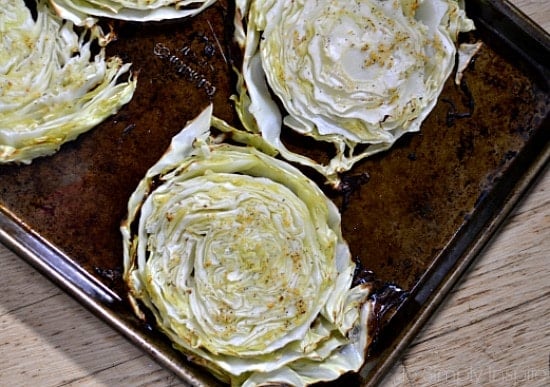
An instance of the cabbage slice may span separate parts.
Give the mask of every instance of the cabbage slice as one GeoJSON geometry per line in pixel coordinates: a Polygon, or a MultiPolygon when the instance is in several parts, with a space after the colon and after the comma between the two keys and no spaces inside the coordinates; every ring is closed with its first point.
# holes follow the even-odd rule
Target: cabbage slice
{"type": "Polygon", "coordinates": [[[35,21],[23,0],[8,0],[4,7],[0,25],[0,163],[16,162],[29,163],[36,157],[52,154],[64,143],[74,139],[80,134],[92,128],[117,111],[132,98],[138,80],[134,77],[126,81],[119,81],[120,77],[129,72],[131,64],[124,64],[119,57],[106,58],[104,47],[111,39],[111,35],[104,35],[99,27],[95,26],[78,34],[74,31],[72,22],[65,22],[52,11],[45,1],[37,1],[37,16],[35,21]],[[100,45],[100,52],[92,59],[92,45],[95,41],[100,45]]]}
{"type": "Polygon", "coordinates": [[[50,0],[52,4],[60,16],[72,21],[77,25],[86,25],[94,21],[95,17],[104,17],[132,21],[155,21],[188,17],[195,16],[214,3],[217,0],[50,0]]]}
{"type": "Polygon", "coordinates": [[[349,170],[358,160],[387,149],[404,133],[418,131],[423,121],[434,107],[445,83],[454,68],[456,49],[455,44],[458,33],[474,29],[473,22],[467,18],[461,5],[456,0],[324,0],[316,1],[238,0],[235,36],[244,52],[239,93],[235,98],[237,109],[246,130],[259,133],[288,160],[310,166],[327,177],[328,181],[337,185],[338,173],[349,170]],[[289,128],[320,141],[333,143],[337,154],[325,165],[288,150],[281,140],[281,131],[289,128]]]}
{"type": "Polygon", "coordinates": [[[121,226],[124,245],[124,278],[130,290],[130,299],[137,314],[144,318],[144,307],[153,313],[158,326],[189,359],[206,367],[221,380],[236,385],[286,383],[297,386],[333,379],[348,371],[357,371],[364,362],[369,341],[368,320],[371,316],[370,286],[351,287],[355,266],[340,230],[340,216],[335,206],[314,183],[290,164],[267,155],[254,148],[213,142],[209,136],[210,126],[228,126],[212,116],[211,105],[174,138],[168,151],[148,172],[129,199],[128,217],[121,226]]]}

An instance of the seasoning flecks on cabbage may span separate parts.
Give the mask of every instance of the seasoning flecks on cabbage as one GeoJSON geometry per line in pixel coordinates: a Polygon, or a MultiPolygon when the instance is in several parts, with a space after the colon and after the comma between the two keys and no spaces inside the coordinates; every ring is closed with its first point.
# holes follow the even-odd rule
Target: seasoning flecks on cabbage
{"type": "Polygon", "coordinates": [[[90,23],[97,17],[105,17],[124,20],[145,22],[146,21],[155,21],[188,17],[195,16],[214,3],[217,0],[50,0],[59,15],[73,22],[78,25],[85,25],[90,23]]]}
{"type": "Polygon", "coordinates": [[[124,64],[119,57],[106,58],[104,47],[112,37],[104,35],[99,27],[95,26],[76,34],[71,22],[64,21],[51,10],[45,1],[38,1],[35,21],[23,0],[9,0],[3,7],[0,25],[0,163],[16,162],[29,163],[36,157],[52,154],[64,143],[89,130],[117,111],[131,99],[136,86],[136,79],[120,80],[130,71],[130,64],[124,64]],[[99,53],[92,58],[92,46],[96,42],[99,46],[99,53]]]}
{"type": "Polygon", "coordinates": [[[168,152],[150,169],[129,200],[128,217],[121,226],[124,244],[124,278],[129,287],[131,300],[138,315],[145,316],[144,307],[152,313],[160,330],[190,359],[207,368],[222,381],[243,386],[277,383],[299,386],[336,378],[347,371],[357,371],[364,362],[369,341],[368,322],[371,312],[368,285],[351,287],[355,266],[340,230],[340,216],[335,206],[311,180],[289,164],[265,154],[252,147],[238,146],[210,141],[209,130],[216,122],[210,106],[174,138],[168,152]]]}
{"type": "Polygon", "coordinates": [[[473,22],[467,18],[459,2],[452,0],[321,0],[317,1],[241,0],[237,2],[236,37],[243,49],[244,57],[241,72],[241,86],[235,105],[248,131],[260,132],[285,158],[314,168],[335,183],[338,173],[349,169],[362,158],[387,149],[404,133],[416,131],[435,105],[445,82],[453,70],[456,52],[455,43],[459,32],[473,30],[473,22]],[[336,155],[325,165],[288,150],[281,140],[282,125],[303,134],[335,145],[336,155]]]}

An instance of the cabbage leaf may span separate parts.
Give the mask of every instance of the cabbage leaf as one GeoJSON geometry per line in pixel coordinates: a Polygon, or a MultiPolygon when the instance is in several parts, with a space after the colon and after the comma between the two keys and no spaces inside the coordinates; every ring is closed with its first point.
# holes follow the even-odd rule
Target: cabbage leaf
{"type": "Polygon", "coordinates": [[[213,117],[211,105],[174,138],[168,151],[148,172],[129,199],[128,217],[121,226],[124,245],[124,278],[130,290],[130,298],[137,314],[145,318],[144,308],[152,312],[158,326],[189,359],[207,368],[222,381],[245,386],[274,383],[286,383],[297,386],[333,379],[348,371],[357,371],[364,363],[369,341],[368,321],[371,315],[370,285],[351,287],[355,266],[340,230],[340,216],[336,207],[312,181],[288,163],[265,154],[252,147],[218,143],[210,137],[210,126],[220,126],[220,120],[213,117]]]}
{"type": "Polygon", "coordinates": [[[239,71],[240,81],[238,94],[234,98],[239,116],[248,131],[259,133],[288,160],[309,166],[326,176],[329,182],[338,185],[338,173],[349,170],[361,159],[391,147],[404,133],[418,131],[423,121],[434,107],[446,81],[454,68],[456,49],[455,45],[459,32],[473,30],[473,22],[467,18],[460,3],[454,0],[322,0],[318,1],[238,0],[234,36],[243,49],[243,64],[239,71]],[[336,155],[325,165],[288,149],[281,139],[281,131],[287,128],[320,141],[334,144],[336,155]]]}
{"type": "Polygon", "coordinates": [[[195,16],[214,3],[217,0],[50,0],[52,4],[60,16],[72,21],[77,25],[86,25],[94,22],[95,17],[105,17],[124,20],[145,22],[146,21],[155,21],[188,17],[195,16]]]}
{"type": "Polygon", "coordinates": [[[4,7],[0,24],[0,163],[18,162],[31,163],[34,158],[51,154],[57,151],[62,144],[89,130],[117,111],[132,98],[138,79],[130,76],[125,82],[120,78],[129,72],[131,65],[116,57],[106,58],[104,46],[112,39],[109,34],[105,35],[97,25],[78,33],[74,31],[72,22],[63,20],[54,13],[45,1],[37,1],[37,15],[35,21],[23,0],[8,0],[4,7]],[[96,42],[99,46],[99,53],[92,58],[92,46],[96,42]]]}

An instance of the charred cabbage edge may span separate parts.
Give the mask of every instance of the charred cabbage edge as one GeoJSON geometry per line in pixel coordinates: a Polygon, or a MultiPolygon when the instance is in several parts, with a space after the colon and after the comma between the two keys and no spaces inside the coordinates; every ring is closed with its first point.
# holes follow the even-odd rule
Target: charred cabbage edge
{"type": "Polygon", "coordinates": [[[148,171],[129,199],[128,217],[121,226],[124,248],[124,278],[130,289],[130,298],[137,314],[143,318],[145,308],[155,316],[157,326],[170,338],[174,345],[191,359],[207,368],[222,381],[243,386],[278,383],[300,386],[333,379],[348,371],[356,371],[363,365],[369,340],[368,321],[371,311],[368,285],[351,287],[355,266],[340,230],[340,216],[335,206],[314,183],[291,165],[260,152],[256,148],[214,143],[209,136],[211,126],[227,128],[227,124],[214,117],[210,106],[173,138],[169,151],[148,171]]]}

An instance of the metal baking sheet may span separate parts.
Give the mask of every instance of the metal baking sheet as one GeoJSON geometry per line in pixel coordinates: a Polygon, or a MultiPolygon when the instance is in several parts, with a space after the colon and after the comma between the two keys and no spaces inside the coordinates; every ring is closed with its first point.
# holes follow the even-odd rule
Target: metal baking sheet
{"type": "MultiPolygon", "coordinates": [[[[379,283],[407,291],[381,323],[366,364],[359,374],[343,376],[350,385],[376,385],[507,216],[510,210],[549,160],[550,64],[550,37],[507,2],[492,0],[469,0],[466,13],[476,21],[477,30],[461,39],[485,43],[465,76],[465,87],[457,87],[449,79],[438,103],[418,133],[406,135],[391,150],[362,162],[345,178],[352,182],[364,174],[370,176],[352,191],[343,214],[343,233],[354,255],[379,283]]],[[[131,103],[99,126],[62,147],[56,155],[35,160],[31,165],[0,165],[0,240],[126,337],[186,381],[194,385],[216,385],[217,381],[185,360],[162,335],[136,319],[127,304],[121,276],[122,255],[119,225],[125,215],[127,199],[145,172],[165,150],[173,136],[208,103],[214,102],[215,114],[232,123],[238,123],[229,100],[235,79],[230,66],[240,60],[230,45],[232,12],[230,2],[220,1],[198,17],[182,21],[143,24],[111,21],[119,39],[107,48],[129,62],[139,74],[138,88],[131,103]],[[183,76],[182,65],[192,68],[217,89],[213,95],[204,85],[183,76]],[[170,61],[154,53],[160,43],[178,58],[170,61]]],[[[311,144],[292,136],[285,140],[292,146],[311,153],[311,144]]],[[[342,193],[326,191],[340,207],[343,203],[342,193]]],[[[313,156],[322,157],[323,149],[316,149],[313,156]]]]}

